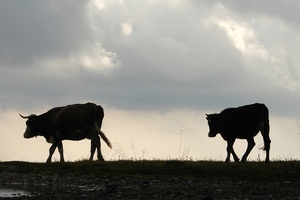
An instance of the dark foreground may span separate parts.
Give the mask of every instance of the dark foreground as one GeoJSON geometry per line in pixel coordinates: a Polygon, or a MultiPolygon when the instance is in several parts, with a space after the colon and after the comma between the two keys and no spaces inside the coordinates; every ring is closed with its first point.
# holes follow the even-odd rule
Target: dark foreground
{"type": "Polygon", "coordinates": [[[31,199],[87,199],[91,200],[96,199],[300,199],[300,163],[296,161],[283,162],[275,162],[267,164],[257,162],[241,164],[242,163],[200,162],[178,161],[118,161],[114,162],[94,162],[56,163],[49,164],[18,162],[0,162],[0,188],[12,188],[26,190],[29,195],[18,197],[17,193],[14,198],[31,199]]]}

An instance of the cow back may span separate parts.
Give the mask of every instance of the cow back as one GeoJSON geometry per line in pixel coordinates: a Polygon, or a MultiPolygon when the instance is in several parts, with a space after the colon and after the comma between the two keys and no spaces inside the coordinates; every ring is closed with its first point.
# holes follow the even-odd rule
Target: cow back
{"type": "Polygon", "coordinates": [[[101,113],[101,111],[99,111],[99,107],[103,110],[101,106],[98,106],[92,103],[88,103],[84,104],[79,104],[69,105],[65,107],[56,114],[55,119],[55,127],[56,129],[62,137],[67,137],[71,132],[79,130],[82,131],[88,131],[92,130],[95,126],[95,122],[97,122],[101,113]]]}
{"type": "Polygon", "coordinates": [[[252,105],[240,106],[242,107],[232,108],[226,109],[219,114],[223,117],[221,117],[221,135],[225,138],[229,136],[244,139],[248,137],[254,137],[259,131],[262,125],[264,120],[266,119],[265,115],[268,114],[266,106],[263,104],[250,104],[252,105]]]}

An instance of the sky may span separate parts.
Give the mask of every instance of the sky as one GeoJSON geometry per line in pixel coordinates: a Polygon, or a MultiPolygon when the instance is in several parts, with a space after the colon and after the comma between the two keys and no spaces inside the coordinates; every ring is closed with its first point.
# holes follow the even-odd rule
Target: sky
{"type": "MultiPolygon", "coordinates": [[[[226,160],[226,143],[219,134],[216,138],[208,138],[208,128],[205,113],[219,113],[224,109],[258,102],[263,103],[269,108],[270,116],[271,160],[300,159],[300,125],[300,38],[300,29],[299,2],[295,0],[282,1],[276,0],[263,0],[259,3],[243,0],[145,0],[138,1],[128,0],[70,0],[60,1],[50,0],[40,1],[34,0],[22,1],[0,1],[0,54],[0,161],[12,161],[45,162],[50,146],[43,137],[24,139],[25,121],[18,115],[41,114],[54,107],[76,103],[93,102],[104,107],[105,113],[102,130],[111,141],[113,148],[109,149],[102,141],[102,152],[106,160],[131,159],[177,159],[200,160],[226,160]]],[[[75,161],[89,158],[90,140],[83,140],[78,142],[64,141],[65,161],[75,161]]],[[[248,157],[251,160],[264,160],[266,154],[260,149],[263,145],[262,138],[259,133],[255,138],[256,145],[248,157]]],[[[245,140],[237,140],[234,147],[238,156],[242,157],[247,145],[245,140]]],[[[53,160],[57,161],[60,155],[56,151],[53,160]]]]}

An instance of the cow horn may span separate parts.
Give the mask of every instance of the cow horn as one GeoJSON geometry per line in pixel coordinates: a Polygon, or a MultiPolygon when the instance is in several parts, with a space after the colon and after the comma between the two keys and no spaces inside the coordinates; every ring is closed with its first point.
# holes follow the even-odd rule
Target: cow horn
{"type": "Polygon", "coordinates": [[[19,114],[23,119],[27,119],[31,116],[23,116],[19,113],[19,114]]]}

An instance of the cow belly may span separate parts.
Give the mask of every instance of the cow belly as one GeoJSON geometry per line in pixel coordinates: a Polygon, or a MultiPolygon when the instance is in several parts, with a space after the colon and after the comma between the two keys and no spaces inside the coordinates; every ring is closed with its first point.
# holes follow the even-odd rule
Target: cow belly
{"type": "Polygon", "coordinates": [[[259,129],[248,128],[238,129],[232,128],[225,132],[223,132],[221,133],[222,137],[226,140],[234,138],[242,139],[246,139],[255,137],[258,134],[259,130],[259,129]]]}
{"type": "Polygon", "coordinates": [[[87,134],[86,134],[83,132],[78,130],[74,132],[73,132],[66,137],[65,139],[68,140],[81,140],[87,138],[87,134]]]}
{"type": "Polygon", "coordinates": [[[259,130],[245,130],[247,131],[243,130],[245,131],[236,132],[235,137],[239,139],[245,139],[252,138],[256,136],[258,134],[259,130]]]}

